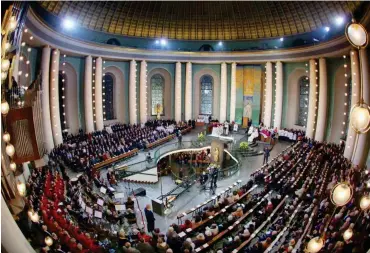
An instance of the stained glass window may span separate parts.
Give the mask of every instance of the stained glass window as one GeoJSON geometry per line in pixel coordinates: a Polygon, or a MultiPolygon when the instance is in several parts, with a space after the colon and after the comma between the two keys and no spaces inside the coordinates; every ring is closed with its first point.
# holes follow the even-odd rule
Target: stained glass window
{"type": "Polygon", "coordinates": [[[212,77],[208,75],[204,75],[200,80],[200,114],[205,115],[211,115],[212,113],[213,93],[213,79],[212,77]]]}
{"type": "Polygon", "coordinates": [[[309,82],[308,77],[304,76],[299,81],[299,107],[298,124],[296,125],[302,126],[306,126],[308,114],[309,96],[309,82]]]}
{"type": "Polygon", "coordinates": [[[103,82],[103,106],[104,120],[111,120],[115,119],[114,112],[114,97],[113,93],[114,89],[114,81],[112,75],[111,75],[107,73],[107,74],[104,75],[103,82]]]}
{"type": "Polygon", "coordinates": [[[152,116],[157,115],[157,105],[161,105],[161,109],[162,111],[161,115],[164,115],[164,78],[160,74],[156,74],[152,76],[151,81],[151,102],[152,100],[151,106],[152,116]]]}

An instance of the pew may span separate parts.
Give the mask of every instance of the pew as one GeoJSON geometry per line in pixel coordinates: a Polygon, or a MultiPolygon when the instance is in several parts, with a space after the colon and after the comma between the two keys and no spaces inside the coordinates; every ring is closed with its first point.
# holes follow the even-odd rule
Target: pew
{"type": "Polygon", "coordinates": [[[92,170],[94,175],[96,172],[96,171],[101,169],[104,167],[111,165],[111,164],[119,161],[125,159],[129,158],[137,154],[139,150],[136,148],[132,150],[123,154],[119,155],[103,161],[94,165],[92,170]]]}

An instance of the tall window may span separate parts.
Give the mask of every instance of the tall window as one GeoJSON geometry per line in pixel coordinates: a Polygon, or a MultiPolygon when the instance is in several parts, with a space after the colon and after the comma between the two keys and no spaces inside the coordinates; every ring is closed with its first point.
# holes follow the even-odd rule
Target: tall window
{"type": "Polygon", "coordinates": [[[309,82],[308,77],[304,76],[299,81],[299,109],[298,124],[296,125],[302,126],[306,126],[308,114],[309,94],[309,82]]]}
{"type": "Polygon", "coordinates": [[[161,105],[161,111],[162,111],[161,115],[164,115],[164,78],[160,74],[156,74],[151,77],[151,106],[152,116],[157,115],[157,105],[161,105]]]}
{"type": "Polygon", "coordinates": [[[114,114],[114,94],[113,96],[114,88],[114,81],[112,75],[108,73],[104,75],[103,82],[103,104],[104,120],[111,120],[115,119],[114,114]]]}
{"type": "Polygon", "coordinates": [[[213,79],[210,75],[205,75],[201,77],[200,82],[200,114],[205,115],[211,115],[212,113],[213,93],[213,79]]]}

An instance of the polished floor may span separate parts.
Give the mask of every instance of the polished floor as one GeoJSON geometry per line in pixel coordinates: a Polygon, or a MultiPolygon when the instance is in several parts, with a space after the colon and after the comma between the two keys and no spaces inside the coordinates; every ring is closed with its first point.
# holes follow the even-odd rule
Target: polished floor
{"type": "MultiPolygon", "coordinates": [[[[201,190],[197,184],[194,184],[189,190],[181,195],[174,203],[173,207],[168,211],[166,216],[160,216],[155,213],[156,222],[155,226],[164,232],[172,224],[177,222],[177,215],[198,205],[213,197],[210,191],[201,190]]],[[[175,188],[176,186],[173,179],[169,176],[165,176],[160,178],[158,183],[154,184],[144,184],[124,182],[119,182],[117,186],[114,187],[117,192],[125,193],[125,199],[129,192],[138,188],[144,188],[146,191],[146,196],[136,198],[140,206],[136,206],[135,212],[137,213],[138,225],[145,221],[144,209],[147,204],[151,204],[152,199],[155,199],[161,196],[161,191],[164,194],[175,188]],[[144,221],[142,220],[140,211],[143,213],[144,221]]],[[[242,184],[248,181],[251,173],[262,166],[263,156],[259,155],[260,156],[244,157],[240,160],[241,165],[239,171],[231,177],[218,181],[217,185],[216,194],[221,192],[238,180],[242,180],[242,184]]],[[[286,142],[278,142],[271,151],[270,160],[291,144],[286,142]]],[[[204,130],[204,128],[199,127],[188,134],[183,136],[183,142],[194,140],[196,139],[199,132],[204,130]]],[[[139,152],[139,154],[126,163],[127,165],[134,164],[145,159],[147,152],[139,152]]],[[[233,133],[232,135],[236,142],[245,137],[244,132],[240,131],[237,133],[233,133]]],[[[166,144],[171,149],[171,144],[176,145],[177,140],[175,139],[166,144]]],[[[259,144],[256,148],[261,150],[263,148],[263,144],[259,144]]],[[[135,169],[135,167],[131,168],[134,170],[138,170],[142,168],[142,164],[135,169]]],[[[152,154],[162,146],[160,146],[151,151],[152,154]]],[[[107,171],[106,170],[101,172],[104,177],[107,171]]],[[[71,174],[72,178],[74,173],[70,172],[71,174]]]]}

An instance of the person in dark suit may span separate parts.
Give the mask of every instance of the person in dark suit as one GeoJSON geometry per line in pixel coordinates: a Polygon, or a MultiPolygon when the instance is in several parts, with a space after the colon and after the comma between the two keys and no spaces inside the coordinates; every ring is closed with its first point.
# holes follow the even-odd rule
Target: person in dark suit
{"type": "Polygon", "coordinates": [[[152,232],[154,230],[155,224],[155,220],[153,212],[151,211],[151,207],[148,203],[148,206],[147,204],[144,210],[147,222],[147,224],[148,232],[152,232]]]}

